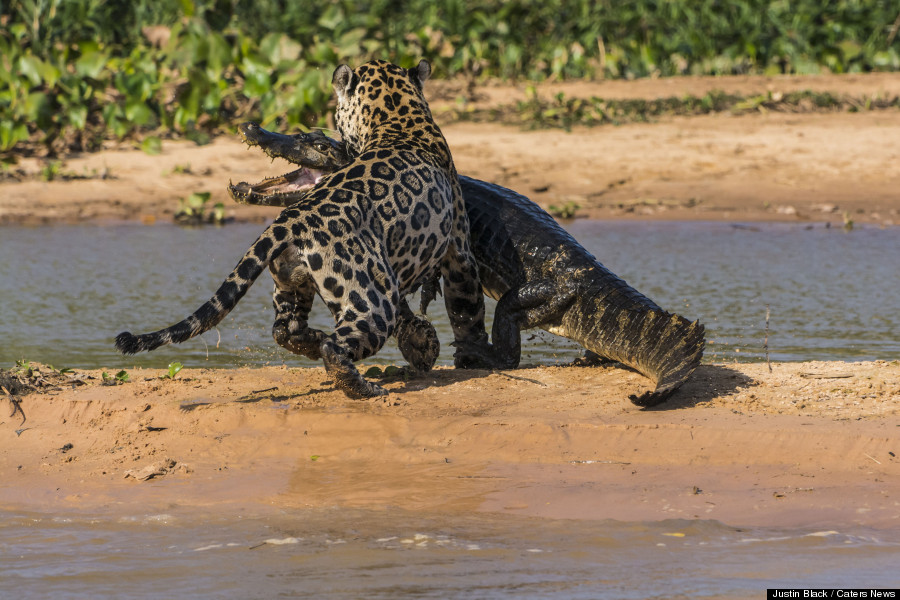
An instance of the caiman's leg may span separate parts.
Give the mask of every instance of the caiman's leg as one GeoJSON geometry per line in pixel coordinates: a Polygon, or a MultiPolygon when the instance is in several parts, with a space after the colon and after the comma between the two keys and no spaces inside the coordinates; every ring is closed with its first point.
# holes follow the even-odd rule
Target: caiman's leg
{"type": "Polygon", "coordinates": [[[575,299],[578,285],[573,282],[560,282],[556,280],[538,280],[510,290],[499,299],[495,312],[492,333],[492,340],[495,356],[501,368],[517,368],[521,355],[521,331],[546,324],[560,317],[575,299]]]}
{"type": "Polygon", "coordinates": [[[413,376],[430,371],[437,360],[440,350],[440,343],[436,332],[432,324],[425,318],[415,315],[409,307],[405,299],[402,299],[400,306],[395,333],[400,351],[410,366],[413,376]]]}
{"type": "Polygon", "coordinates": [[[494,368],[496,364],[491,346],[484,326],[484,297],[481,287],[476,264],[466,238],[453,238],[441,267],[444,284],[444,300],[450,322],[454,335],[454,363],[457,368],[494,368]]]}
{"type": "Polygon", "coordinates": [[[308,327],[307,322],[316,291],[311,278],[298,287],[287,289],[279,287],[277,281],[273,298],[276,316],[272,331],[276,343],[292,352],[306,357],[313,360],[319,360],[321,356],[320,348],[327,335],[322,331],[314,329],[308,327]]]}

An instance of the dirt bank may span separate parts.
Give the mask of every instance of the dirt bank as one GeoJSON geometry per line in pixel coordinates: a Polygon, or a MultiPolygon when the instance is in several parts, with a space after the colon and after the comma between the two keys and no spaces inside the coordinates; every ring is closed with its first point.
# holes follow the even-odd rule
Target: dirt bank
{"type": "MultiPolygon", "coordinates": [[[[527,131],[497,124],[442,123],[461,173],[506,185],[546,206],[577,202],[579,216],[606,218],[826,221],[841,224],[846,220],[879,224],[900,224],[900,110],[881,111],[789,114],[764,112],[738,116],[726,113],[697,117],[663,117],[652,123],[559,130],[527,131]]],[[[85,176],[89,179],[42,181],[37,176],[43,165],[34,159],[20,161],[26,179],[0,181],[0,224],[119,220],[170,221],[179,199],[200,191],[212,192],[212,202],[224,201],[230,214],[241,220],[266,220],[274,214],[272,209],[234,206],[224,191],[228,181],[253,181],[288,170],[285,161],[272,163],[257,150],[248,150],[236,138],[220,137],[204,147],[188,142],[165,142],[161,156],[151,156],[126,146],[66,159],[57,176],[85,176]]],[[[898,78],[890,73],[852,76],[685,78],[615,82],[545,84],[537,92],[546,98],[561,90],[569,97],[650,98],[703,94],[714,89],[743,94],[760,94],[808,89],[852,96],[900,94],[898,78]]],[[[477,108],[505,105],[525,98],[525,84],[477,87],[471,105],[477,108]]],[[[456,104],[464,90],[453,83],[437,82],[429,88],[436,114],[456,104]]]]}
{"type": "Polygon", "coordinates": [[[28,420],[18,414],[0,419],[0,508],[64,511],[127,511],[137,503],[144,509],[213,506],[239,512],[274,507],[337,506],[452,512],[486,511],[578,519],[619,519],[712,518],[734,525],[833,526],[849,523],[898,530],[900,521],[900,362],[886,363],[801,363],[766,365],[704,365],[676,397],[656,410],[636,410],[626,395],[646,386],[647,380],[632,371],[611,367],[556,367],[500,372],[439,370],[421,379],[388,383],[391,394],[381,401],[351,401],[335,390],[321,369],[184,370],[175,380],[161,380],[157,371],[130,370],[130,384],[101,386],[99,371],[71,374],[58,389],[27,396],[20,404],[28,420]]]}

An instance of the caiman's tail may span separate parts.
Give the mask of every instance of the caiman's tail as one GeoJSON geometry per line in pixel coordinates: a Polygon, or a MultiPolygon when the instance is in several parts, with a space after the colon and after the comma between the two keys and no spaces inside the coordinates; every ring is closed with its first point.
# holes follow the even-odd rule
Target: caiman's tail
{"type": "Polygon", "coordinates": [[[626,309],[618,311],[609,311],[595,320],[596,328],[587,338],[581,340],[587,348],[600,355],[620,362],[635,369],[656,382],[656,388],[640,395],[630,395],[631,401],[638,406],[647,407],[662,403],[685,381],[700,363],[705,345],[705,327],[697,321],[691,322],[683,317],[658,309],[626,309]],[[604,319],[607,315],[613,318],[604,319]]]}
{"type": "Polygon", "coordinates": [[[232,310],[269,263],[281,253],[286,244],[282,243],[276,247],[267,230],[254,243],[212,297],[192,314],[183,320],[169,327],[148,334],[134,335],[129,332],[122,332],[116,338],[115,347],[124,354],[135,354],[139,352],[153,350],[163,345],[182,342],[205,332],[214,327],[232,310]]]}
{"type": "Polygon", "coordinates": [[[663,311],[650,311],[635,322],[641,324],[636,338],[640,343],[635,352],[633,364],[627,363],[649,377],[656,380],[656,389],[640,395],[630,395],[631,402],[639,406],[653,406],[666,400],[679,387],[683,384],[700,363],[705,345],[705,327],[698,321],[691,322],[683,317],[663,311]]]}

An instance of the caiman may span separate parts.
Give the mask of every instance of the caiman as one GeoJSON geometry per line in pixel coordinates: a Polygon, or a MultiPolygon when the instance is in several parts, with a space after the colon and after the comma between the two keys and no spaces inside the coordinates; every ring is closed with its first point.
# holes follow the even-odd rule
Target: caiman
{"type": "MultiPolygon", "coordinates": [[[[521,330],[537,327],[573,340],[598,357],[615,361],[634,369],[656,382],[654,390],[629,397],[633,403],[646,408],[663,402],[682,385],[700,363],[705,345],[703,324],[666,311],[607,269],[540,207],[525,196],[495,184],[459,176],[470,225],[471,243],[485,294],[498,301],[492,326],[493,362],[500,368],[517,368],[521,355],[521,330]]],[[[288,136],[270,132],[253,123],[243,123],[238,130],[247,144],[259,147],[272,158],[280,157],[302,168],[284,176],[264,180],[258,184],[229,184],[229,192],[237,202],[257,205],[290,206],[321,176],[346,164],[350,159],[341,143],[317,131],[288,136]]],[[[423,290],[423,306],[433,294],[433,288],[423,290]]]]}

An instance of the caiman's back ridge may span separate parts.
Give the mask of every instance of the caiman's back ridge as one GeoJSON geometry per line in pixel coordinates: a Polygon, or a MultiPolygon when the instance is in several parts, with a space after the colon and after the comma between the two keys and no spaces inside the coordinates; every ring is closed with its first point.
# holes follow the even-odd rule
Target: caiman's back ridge
{"type": "MultiPolygon", "coordinates": [[[[492,334],[495,363],[504,368],[516,368],[520,359],[521,331],[535,326],[574,340],[595,354],[631,367],[655,381],[655,389],[629,398],[639,406],[651,406],[666,400],[700,364],[705,343],[703,325],[665,311],[603,266],[546,212],[526,197],[500,186],[460,175],[459,179],[469,222],[472,247],[484,292],[498,301],[492,334]]],[[[285,136],[247,125],[240,130],[246,141],[295,164],[319,168],[326,163],[339,165],[350,159],[339,145],[318,145],[324,152],[312,162],[305,136],[285,136]]],[[[233,198],[244,203],[283,206],[290,204],[293,194],[273,194],[260,187],[248,195],[241,184],[230,187],[233,198]]]]}

